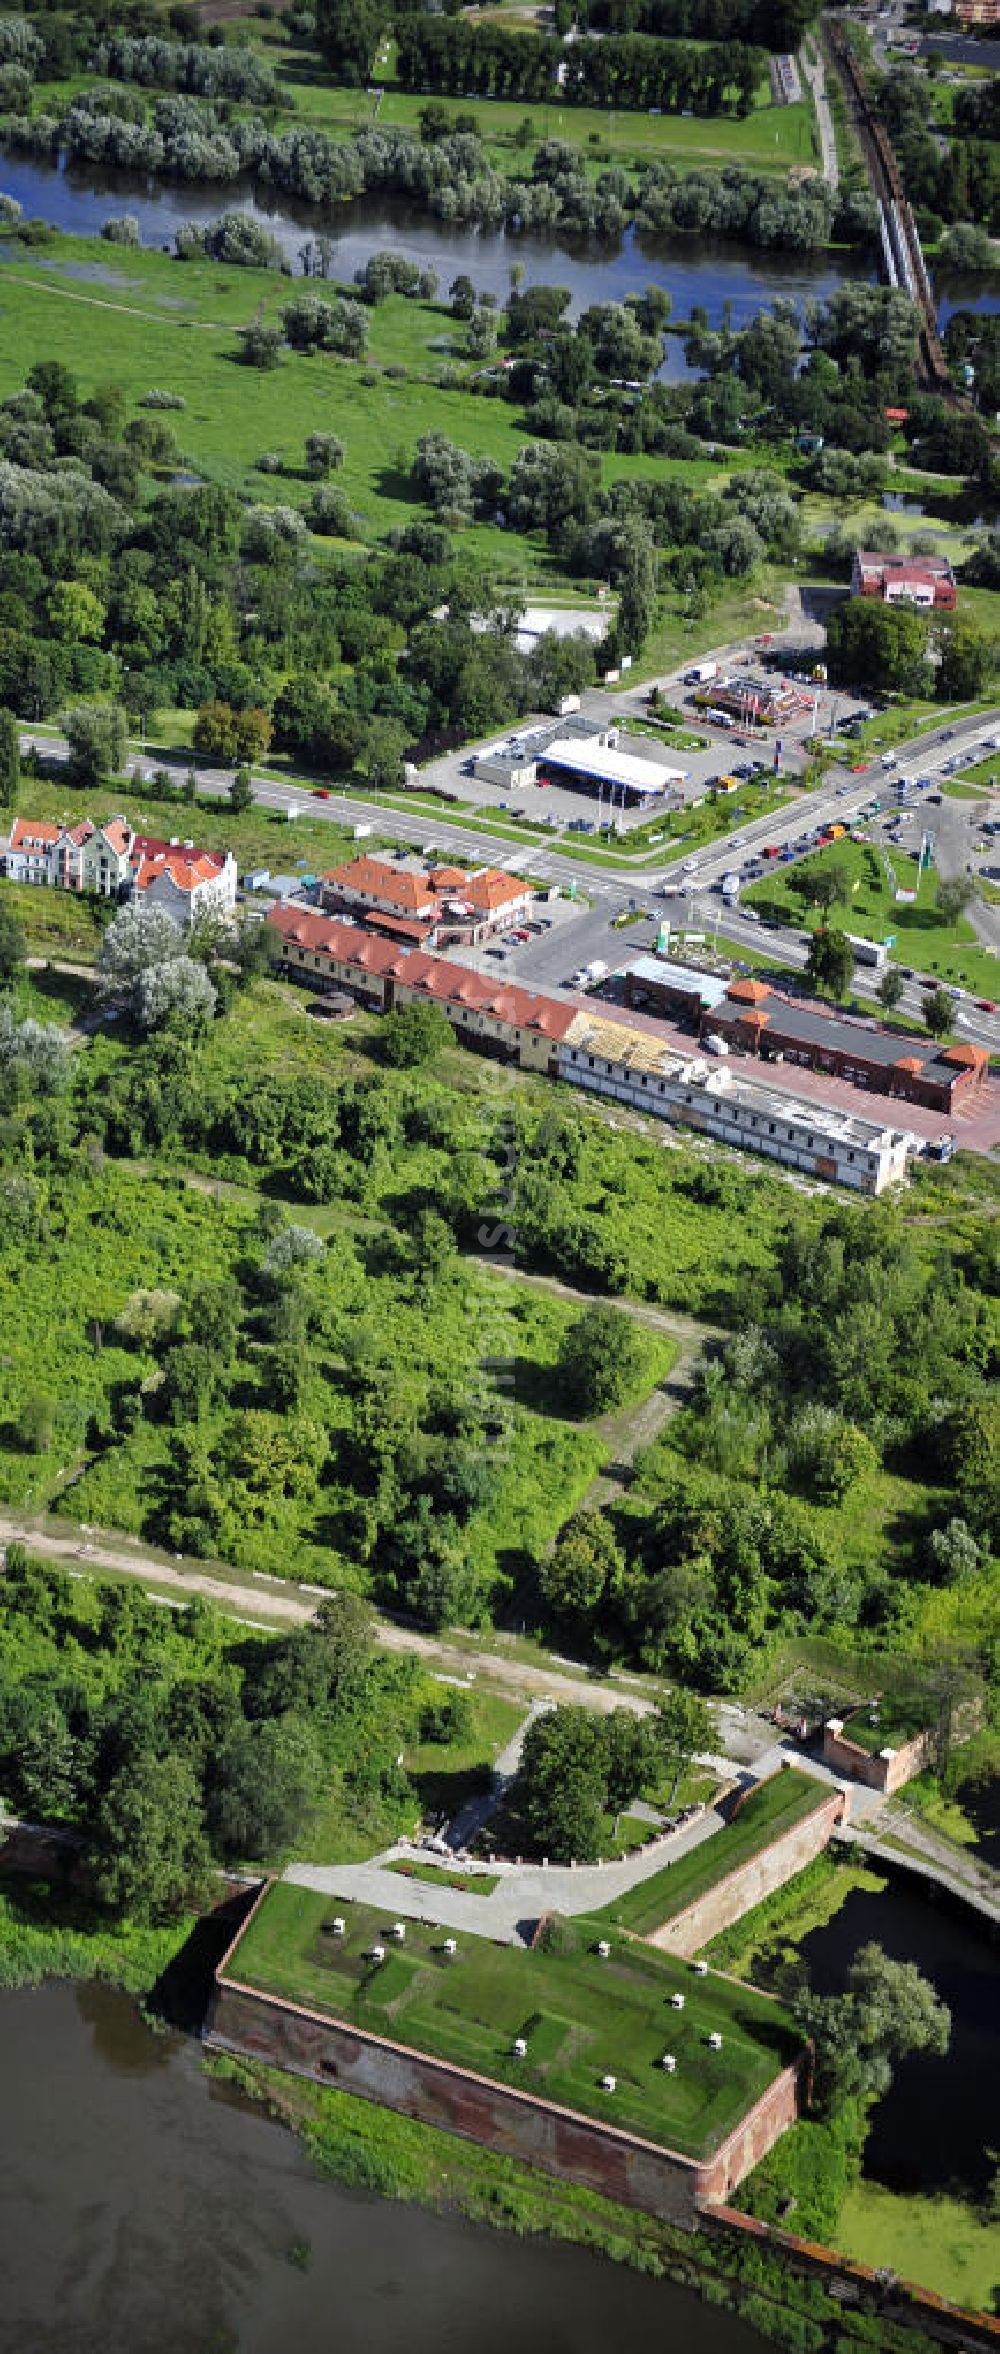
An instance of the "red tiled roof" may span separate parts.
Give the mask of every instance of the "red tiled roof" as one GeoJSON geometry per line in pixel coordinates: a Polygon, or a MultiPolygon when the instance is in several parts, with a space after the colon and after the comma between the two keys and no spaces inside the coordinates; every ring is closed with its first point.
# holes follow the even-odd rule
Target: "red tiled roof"
{"type": "Polygon", "coordinates": [[[384,899],[402,910],[414,913],[433,907],[435,895],[434,885],[427,876],[400,869],[390,862],[365,855],[326,873],[322,879],[328,885],[366,897],[384,899]]]}
{"type": "Polygon", "coordinates": [[[48,849],[59,839],[61,830],[59,826],[47,821],[16,818],[12,826],[9,841],[10,851],[19,850],[48,849]]]}
{"type": "Polygon", "coordinates": [[[223,861],[210,853],[167,848],[165,852],[133,858],[135,890],[143,891],[162,876],[166,875],[178,890],[190,893],[199,885],[218,880],[223,871],[223,861]]]}
{"type": "Polygon", "coordinates": [[[111,850],[118,855],[127,855],[132,841],[131,829],[125,817],[116,817],[109,820],[101,829],[111,850]]]}
{"type": "Polygon", "coordinates": [[[913,1074],[920,1074],[923,1069],[923,1062],[921,1058],[914,1056],[904,1056],[893,1067],[898,1071],[913,1074]]]}
{"type": "Polygon", "coordinates": [[[383,910],[373,909],[366,912],[366,922],[369,928],[377,932],[385,933],[394,938],[412,942],[417,945],[423,945],[434,929],[433,923],[419,918],[407,918],[383,910]]]}
{"type": "Polygon", "coordinates": [[[266,920],[284,939],[311,952],[324,952],[337,962],[354,965],[360,971],[395,980],[444,1004],[449,1004],[502,1022],[505,1027],[532,1031],[555,1040],[565,1036],[579,1008],[537,994],[512,983],[496,984],[487,977],[422,950],[401,950],[356,924],[288,906],[274,908],[266,920]]]}
{"type": "Polygon", "coordinates": [[[950,1065],[967,1068],[974,1068],[984,1066],[989,1060],[988,1050],[968,1043],[955,1043],[944,1050],[943,1059],[950,1065]]]}
{"type": "Polygon", "coordinates": [[[489,912],[497,907],[523,899],[529,889],[522,879],[490,868],[471,876],[464,888],[463,895],[473,907],[489,912]]]}
{"type": "Polygon", "coordinates": [[[728,999],[738,1004],[756,1006],[765,1002],[771,995],[770,989],[764,984],[752,978],[742,978],[732,983],[727,992],[728,999]]]}

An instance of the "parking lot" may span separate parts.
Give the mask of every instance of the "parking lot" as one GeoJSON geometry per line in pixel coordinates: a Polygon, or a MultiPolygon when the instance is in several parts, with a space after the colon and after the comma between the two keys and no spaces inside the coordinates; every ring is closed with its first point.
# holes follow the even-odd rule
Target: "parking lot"
{"type": "Polygon", "coordinates": [[[685,803],[699,801],[719,775],[736,775],[745,782],[755,764],[773,776],[777,742],[781,741],[780,774],[795,781],[801,773],[816,735],[835,725],[839,738],[846,722],[865,716],[867,708],[852,698],[810,688],[799,710],[777,729],[724,726],[706,718],[693,704],[693,689],[677,676],[659,682],[661,697],[683,713],[683,733],[698,737],[697,747],[671,744],[667,734],[638,736],[628,730],[647,718],[648,688],[615,697],[600,689],[584,694],[582,711],[561,722],[540,713],[528,717],[516,728],[440,757],[421,768],[419,789],[443,793],[473,810],[498,810],[553,830],[589,832],[610,820],[625,835],[647,824],[676,804],[678,793],[685,803]],[[540,751],[553,736],[593,735],[610,727],[623,733],[622,747],[684,772],[684,783],[636,806],[621,806],[621,795],[597,797],[596,791],[535,783],[504,788],[471,773],[477,756],[513,741],[540,751]]]}

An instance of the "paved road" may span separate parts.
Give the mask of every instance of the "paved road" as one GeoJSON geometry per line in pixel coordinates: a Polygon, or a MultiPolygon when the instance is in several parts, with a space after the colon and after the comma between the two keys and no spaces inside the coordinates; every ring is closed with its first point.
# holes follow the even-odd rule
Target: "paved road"
{"type": "Polygon", "coordinates": [[[402,1842],[369,1863],[350,1866],[291,1864],[283,1874],[286,1881],[384,1910],[388,1921],[411,1918],[512,1943],[529,1941],[540,1915],[548,1909],[570,1915],[593,1913],[717,1833],[724,1820],[714,1808],[701,1817],[621,1861],[575,1867],[496,1863],[486,1867],[499,1883],[490,1894],[478,1895],[405,1877],[384,1868],[393,1859],[413,1860],[416,1850],[402,1842]]]}

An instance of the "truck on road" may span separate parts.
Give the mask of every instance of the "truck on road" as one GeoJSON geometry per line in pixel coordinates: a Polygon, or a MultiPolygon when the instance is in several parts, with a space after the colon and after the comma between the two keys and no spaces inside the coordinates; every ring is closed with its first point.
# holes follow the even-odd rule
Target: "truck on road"
{"type": "Polygon", "coordinates": [[[684,675],[684,685],[692,686],[705,685],[719,676],[719,664],[713,660],[706,660],[692,666],[684,675]]]}

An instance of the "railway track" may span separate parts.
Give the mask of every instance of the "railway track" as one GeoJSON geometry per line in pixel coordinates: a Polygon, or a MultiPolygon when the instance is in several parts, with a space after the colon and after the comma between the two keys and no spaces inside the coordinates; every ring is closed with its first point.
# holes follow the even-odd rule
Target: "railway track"
{"type": "Polygon", "coordinates": [[[919,373],[925,387],[957,407],[966,405],[950,376],[938,329],[936,307],[912,210],[906,199],[893,146],[878,116],[864,76],[841,26],[828,18],[825,30],[864,156],[873,193],[879,209],[883,264],[888,282],[908,292],[920,310],[919,373]]]}

